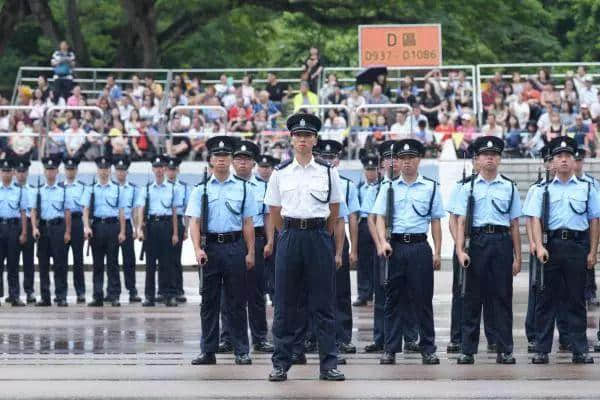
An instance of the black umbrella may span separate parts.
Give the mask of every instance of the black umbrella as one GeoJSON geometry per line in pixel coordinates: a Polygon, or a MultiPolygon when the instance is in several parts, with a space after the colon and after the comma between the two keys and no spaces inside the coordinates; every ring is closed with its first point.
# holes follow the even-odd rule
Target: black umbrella
{"type": "Polygon", "coordinates": [[[388,71],[386,66],[377,66],[375,67],[371,67],[364,70],[359,73],[356,77],[356,84],[370,84],[377,80],[378,75],[387,75],[388,71]]]}

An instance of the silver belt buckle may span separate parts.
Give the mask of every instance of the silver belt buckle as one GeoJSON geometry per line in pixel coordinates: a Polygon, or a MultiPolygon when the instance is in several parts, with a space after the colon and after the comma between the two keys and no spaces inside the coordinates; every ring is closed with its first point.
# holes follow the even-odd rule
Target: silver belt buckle
{"type": "Polygon", "coordinates": [[[491,234],[495,233],[495,226],[491,225],[487,225],[484,229],[485,233],[491,234]]]}
{"type": "Polygon", "coordinates": [[[568,234],[569,232],[564,230],[562,231],[561,232],[561,239],[564,240],[568,240],[568,234]]]}
{"type": "Polygon", "coordinates": [[[405,233],[402,238],[405,243],[410,243],[411,241],[411,234],[405,233]]]}
{"type": "Polygon", "coordinates": [[[217,234],[217,242],[221,244],[225,242],[225,236],[222,234],[217,234]]]}
{"type": "Polygon", "coordinates": [[[304,230],[308,228],[308,221],[305,219],[301,219],[300,222],[300,229],[303,229],[304,230]]]}

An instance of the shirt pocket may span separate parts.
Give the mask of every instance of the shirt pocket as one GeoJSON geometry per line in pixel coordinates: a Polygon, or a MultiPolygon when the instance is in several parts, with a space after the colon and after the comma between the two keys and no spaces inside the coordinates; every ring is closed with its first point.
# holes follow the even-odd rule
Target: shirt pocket
{"type": "Polygon", "coordinates": [[[431,193],[427,190],[423,188],[423,189],[416,190],[411,193],[412,207],[413,209],[418,215],[423,216],[429,213],[429,209],[431,197],[431,193]]]}
{"type": "Polygon", "coordinates": [[[511,198],[511,187],[506,190],[497,190],[492,193],[491,200],[495,206],[495,210],[500,213],[505,214],[509,213],[510,202],[511,198]]]}
{"type": "Polygon", "coordinates": [[[580,215],[586,213],[587,199],[586,193],[576,193],[568,196],[568,200],[571,210],[575,213],[580,215]]]}
{"type": "MultiPolygon", "coordinates": [[[[329,189],[329,185],[327,177],[319,176],[312,176],[310,181],[308,185],[310,193],[319,200],[323,202],[327,200],[329,189]]],[[[345,190],[346,185],[341,185],[341,190],[345,190]]],[[[343,200],[345,196],[345,192],[340,194],[343,200]]]]}
{"type": "Polygon", "coordinates": [[[286,202],[286,204],[293,204],[295,199],[296,191],[296,186],[295,182],[288,177],[281,181],[280,190],[280,194],[282,202],[286,202]]]}
{"type": "Polygon", "coordinates": [[[118,200],[118,196],[115,194],[117,193],[110,193],[106,195],[105,200],[106,205],[111,208],[117,208],[119,207],[118,200]]]}
{"type": "Polygon", "coordinates": [[[237,215],[241,215],[243,212],[242,208],[243,196],[244,196],[242,192],[234,191],[236,192],[230,192],[225,195],[225,204],[227,208],[232,214],[237,215]]]}

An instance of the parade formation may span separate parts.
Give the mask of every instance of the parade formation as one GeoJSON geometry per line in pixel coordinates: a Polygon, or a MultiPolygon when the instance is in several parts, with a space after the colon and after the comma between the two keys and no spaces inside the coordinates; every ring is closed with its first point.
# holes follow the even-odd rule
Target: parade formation
{"type": "MultiPolygon", "coordinates": [[[[524,218],[529,245],[529,296],[525,328],[532,364],[548,364],[556,325],[561,350],[572,352],[572,363],[594,363],[588,352],[586,300],[595,289],[594,272],[599,236],[600,201],[596,180],[583,172],[583,157],[576,141],[566,136],[556,137],[543,149],[545,169],[522,202],[515,182],[499,172],[505,142],[493,136],[478,137],[468,149],[474,171],[454,184],[449,204],[443,204],[439,183],[418,172],[426,148],[416,139],[383,142],[376,153],[362,154],[363,176],[359,185],[340,175],[337,168],[342,147],[340,142],[318,139],[322,121],[312,114],[295,114],[287,120],[294,156],[284,162],[262,153],[255,143],[229,136],[213,136],[206,143],[210,158],[201,182],[194,186],[179,180],[179,159],[158,155],[152,159],[152,178],[142,186],[128,181],[129,158],[100,156],[95,159],[97,170],[91,185],[78,180],[78,158],[43,157],[43,177],[35,184],[28,184],[29,159],[0,159],[0,256],[6,263],[8,288],[6,302],[14,306],[67,307],[68,251],[72,251],[73,284],[77,303],[85,303],[84,251],[93,257],[93,287],[89,307],[121,306],[121,266],[130,302],[147,307],[175,307],[187,301],[183,288],[182,243],[189,237],[193,245],[200,281],[201,353],[191,362],[194,366],[216,364],[216,354],[233,352],[236,365],[252,364],[251,352],[273,353],[269,381],[285,381],[292,365],[307,363],[306,353],[318,352],[320,380],[340,381],[346,379],[337,366],[347,364],[343,354],[354,353],[352,308],[373,303],[373,341],[363,349],[368,353],[381,353],[380,364],[395,364],[397,352],[419,352],[424,365],[438,365],[433,305],[434,275],[441,265],[442,230],[441,220],[447,217],[454,247],[450,341],[446,352],[459,354],[457,364],[473,364],[478,351],[482,316],[488,352],[496,354],[497,364],[513,364],[513,278],[522,270],[519,221],[524,218]],[[146,262],[144,300],[137,294],[135,240],[143,242],[140,258],[146,262]],[[350,268],[357,269],[357,299],[351,303],[350,268]],[[274,307],[271,343],[267,325],[267,294],[274,307]],[[34,289],[34,247],[39,267],[39,293],[34,289]],[[21,299],[20,262],[22,258],[24,300],[21,299]],[[58,169],[63,164],[65,180],[58,182],[58,169]]],[[[4,279],[0,279],[0,295],[4,298],[4,279]]]]}

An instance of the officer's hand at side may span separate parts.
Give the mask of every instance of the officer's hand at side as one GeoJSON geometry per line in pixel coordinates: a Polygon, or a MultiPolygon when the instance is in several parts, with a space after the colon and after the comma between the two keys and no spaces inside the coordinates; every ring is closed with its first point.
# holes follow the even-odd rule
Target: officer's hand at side
{"type": "Polygon", "coordinates": [[[188,234],[187,230],[184,230],[182,240],[183,241],[187,240],[188,236],[188,234]]]}
{"type": "Polygon", "coordinates": [[[265,259],[271,257],[271,256],[273,253],[273,243],[266,243],[263,250],[265,259]]]}
{"type": "Polygon", "coordinates": [[[21,245],[25,244],[25,243],[27,240],[27,235],[26,233],[22,233],[19,237],[19,241],[21,245]]]}
{"type": "Polygon", "coordinates": [[[173,246],[177,245],[177,244],[179,241],[178,235],[172,235],[172,244],[173,246]]]}
{"type": "Polygon", "coordinates": [[[530,253],[531,255],[535,255],[536,253],[536,246],[534,242],[530,242],[529,247],[530,245],[530,253]]]}
{"type": "Polygon", "coordinates": [[[245,258],[245,259],[247,270],[252,270],[250,269],[254,268],[255,262],[255,255],[250,253],[248,253],[245,258]]]}
{"type": "Polygon", "coordinates": [[[118,240],[120,244],[124,242],[126,238],[126,236],[125,232],[119,232],[118,239],[118,240]]]}
{"type": "Polygon", "coordinates": [[[138,240],[140,241],[144,241],[145,239],[144,233],[141,229],[137,235],[138,240]]]}
{"type": "Polygon", "coordinates": [[[546,263],[549,259],[549,254],[547,250],[547,249],[542,246],[541,248],[536,248],[536,253],[538,260],[542,263],[546,263]]]}
{"type": "Polygon", "coordinates": [[[38,240],[40,236],[40,234],[39,229],[35,228],[33,228],[32,231],[32,233],[34,240],[38,240]]]}
{"type": "Polygon", "coordinates": [[[335,264],[336,270],[339,270],[342,266],[342,255],[340,254],[336,254],[334,260],[335,258],[335,264]]]}
{"type": "Polygon", "coordinates": [[[513,275],[514,276],[516,276],[521,270],[521,260],[516,258],[513,261],[512,269],[513,275]]]}
{"type": "Polygon", "coordinates": [[[135,240],[138,238],[138,233],[136,229],[135,228],[132,232],[132,239],[135,240]]]}
{"type": "Polygon", "coordinates": [[[89,240],[93,236],[92,231],[90,228],[85,227],[84,230],[84,235],[85,239],[89,240]]]}
{"type": "Polygon", "coordinates": [[[433,269],[436,270],[436,271],[441,269],[441,258],[440,254],[434,254],[433,257],[433,269]]]}
{"type": "Polygon", "coordinates": [[[69,232],[65,232],[64,235],[64,243],[66,244],[70,243],[71,239],[71,233],[69,232]]]}
{"type": "Polygon", "coordinates": [[[460,265],[465,268],[469,266],[471,261],[469,255],[465,253],[467,252],[461,251],[457,253],[457,257],[460,265]]]}
{"type": "Polygon", "coordinates": [[[204,250],[201,249],[196,252],[196,261],[197,265],[201,268],[207,263],[208,259],[207,255],[204,250]]]}
{"type": "Polygon", "coordinates": [[[597,257],[596,253],[594,253],[590,252],[587,257],[587,269],[593,269],[597,261],[597,257]]]}
{"type": "Polygon", "coordinates": [[[393,251],[391,246],[389,242],[385,241],[381,246],[381,252],[379,255],[383,257],[390,257],[393,251]]]}
{"type": "Polygon", "coordinates": [[[358,254],[356,250],[354,250],[350,252],[349,261],[351,266],[355,266],[358,262],[358,254]]]}

